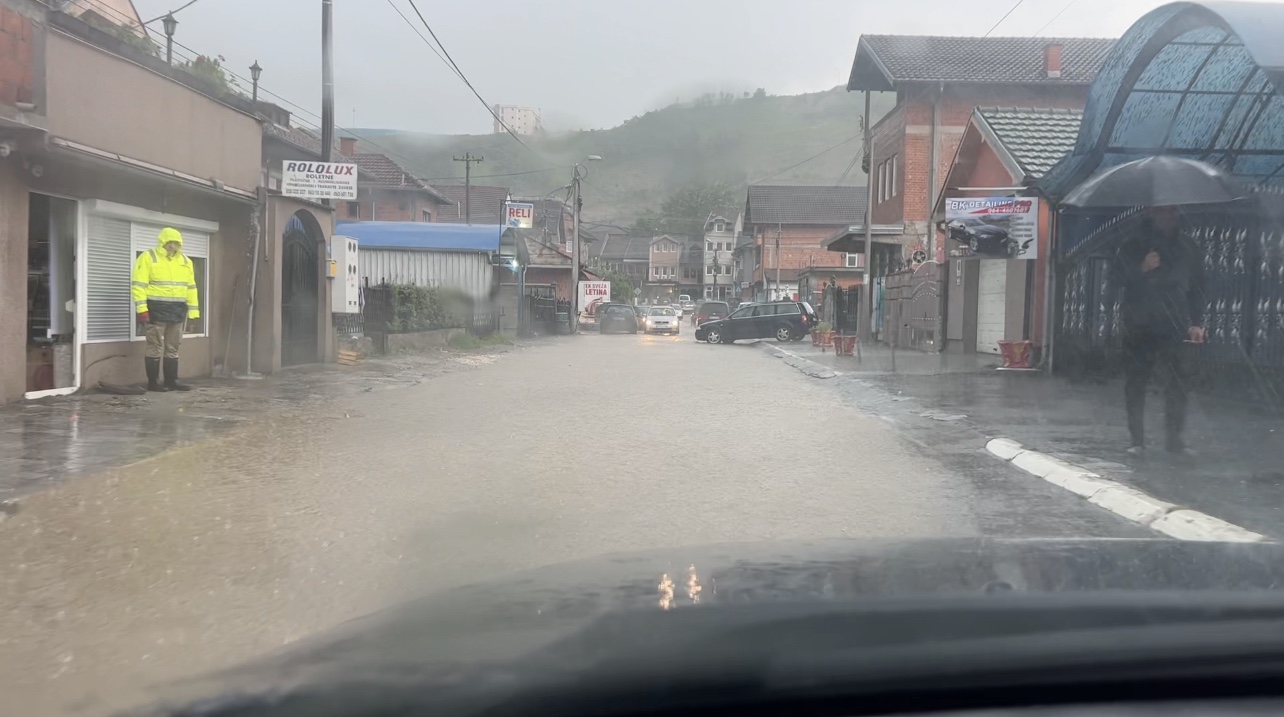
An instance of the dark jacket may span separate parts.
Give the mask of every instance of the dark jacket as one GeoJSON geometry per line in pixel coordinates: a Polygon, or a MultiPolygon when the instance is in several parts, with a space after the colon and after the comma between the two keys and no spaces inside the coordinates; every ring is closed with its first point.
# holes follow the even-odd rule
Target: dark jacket
{"type": "Polygon", "coordinates": [[[1122,291],[1121,306],[1123,324],[1128,330],[1143,331],[1178,340],[1185,338],[1191,326],[1202,326],[1205,318],[1204,265],[1202,252],[1195,242],[1178,232],[1166,238],[1145,221],[1136,233],[1127,238],[1119,248],[1111,268],[1111,283],[1122,291]],[[1152,249],[1160,255],[1160,265],[1148,273],[1142,270],[1143,259],[1152,249]]]}

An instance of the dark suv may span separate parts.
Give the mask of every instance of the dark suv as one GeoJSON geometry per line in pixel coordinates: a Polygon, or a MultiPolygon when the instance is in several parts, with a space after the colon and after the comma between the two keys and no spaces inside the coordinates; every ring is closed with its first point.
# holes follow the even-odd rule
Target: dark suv
{"type": "Polygon", "coordinates": [[[697,327],[707,322],[727,318],[731,312],[728,303],[723,301],[707,301],[696,308],[693,318],[693,325],[697,327]]]}
{"type": "Polygon", "coordinates": [[[728,343],[743,339],[776,338],[779,342],[798,341],[805,337],[817,322],[817,316],[811,306],[805,302],[789,301],[742,305],[725,319],[703,322],[696,331],[696,339],[714,343],[728,343]]]}

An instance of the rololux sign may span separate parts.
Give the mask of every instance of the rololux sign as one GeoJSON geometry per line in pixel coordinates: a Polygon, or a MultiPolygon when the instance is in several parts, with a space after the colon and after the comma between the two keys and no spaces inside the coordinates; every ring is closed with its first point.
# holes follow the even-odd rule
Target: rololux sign
{"type": "Polygon", "coordinates": [[[578,311],[591,316],[595,315],[598,304],[610,302],[610,281],[579,281],[579,300],[578,311]]]}
{"type": "Polygon", "coordinates": [[[312,200],[333,199],[353,201],[357,199],[357,165],[351,164],[285,160],[283,164],[281,193],[286,196],[312,200]]]}
{"type": "Polygon", "coordinates": [[[533,228],[534,204],[528,203],[518,203],[508,202],[505,206],[505,226],[511,228],[519,228],[528,229],[533,228]]]}

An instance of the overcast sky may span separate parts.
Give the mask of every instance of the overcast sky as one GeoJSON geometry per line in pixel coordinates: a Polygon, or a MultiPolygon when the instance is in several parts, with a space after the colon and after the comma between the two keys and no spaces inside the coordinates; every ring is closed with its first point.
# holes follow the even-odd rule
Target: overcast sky
{"type": "MultiPolygon", "coordinates": [[[[428,22],[474,86],[488,102],[540,107],[551,128],[603,128],[701,91],[764,88],[771,94],[793,94],[828,89],[845,82],[860,33],[983,35],[1011,8],[1016,0],[582,0],[415,0],[428,22]]],[[[418,23],[406,0],[335,0],[336,119],[340,126],[393,128],[433,133],[489,133],[492,121],[484,108],[395,12],[394,4],[418,23]]],[[[203,54],[225,56],[227,68],[245,77],[256,59],[264,69],[260,86],[318,114],[320,110],[320,0],[200,0],[178,14],[177,41],[203,54]]],[[[994,35],[1117,36],[1160,0],[1024,0],[997,29],[994,35]]],[[[146,21],[182,4],[187,0],[134,0],[146,21]]],[[[315,123],[316,117],[299,111],[300,120],[315,123]]]]}

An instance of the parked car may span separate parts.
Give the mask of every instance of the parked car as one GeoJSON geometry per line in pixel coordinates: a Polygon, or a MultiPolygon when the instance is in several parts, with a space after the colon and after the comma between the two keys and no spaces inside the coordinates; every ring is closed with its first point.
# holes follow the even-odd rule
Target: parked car
{"type": "Polygon", "coordinates": [[[706,301],[697,308],[694,317],[695,326],[698,327],[707,321],[725,319],[730,315],[731,311],[727,302],[719,301],[706,301]]]}
{"type": "Polygon", "coordinates": [[[798,302],[804,314],[810,329],[814,329],[819,323],[820,319],[817,311],[810,303],[805,301],[803,302],[798,302]]]}
{"type": "Polygon", "coordinates": [[[636,334],[638,330],[637,315],[631,306],[621,303],[609,303],[599,305],[596,312],[598,329],[601,334],[605,334],[611,331],[621,331],[636,334]]]}
{"type": "Polygon", "coordinates": [[[665,333],[680,334],[681,315],[671,307],[665,306],[651,307],[646,319],[643,328],[644,333],[665,333]]]}
{"type": "Polygon", "coordinates": [[[695,309],[695,305],[690,296],[690,295],[679,295],[679,305],[684,315],[692,313],[695,309]]]}
{"type": "Polygon", "coordinates": [[[729,343],[743,339],[776,338],[779,342],[799,341],[809,333],[812,327],[811,318],[814,314],[804,302],[790,301],[743,305],[729,315],[726,319],[706,321],[696,329],[695,339],[715,343],[729,343]]]}
{"type": "Polygon", "coordinates": [[[636,319],[639,327],[644,325],[646,316],[648,315],[650,307],[642,305],[636,305],[632,307],[636,315],[636,319]]]}

